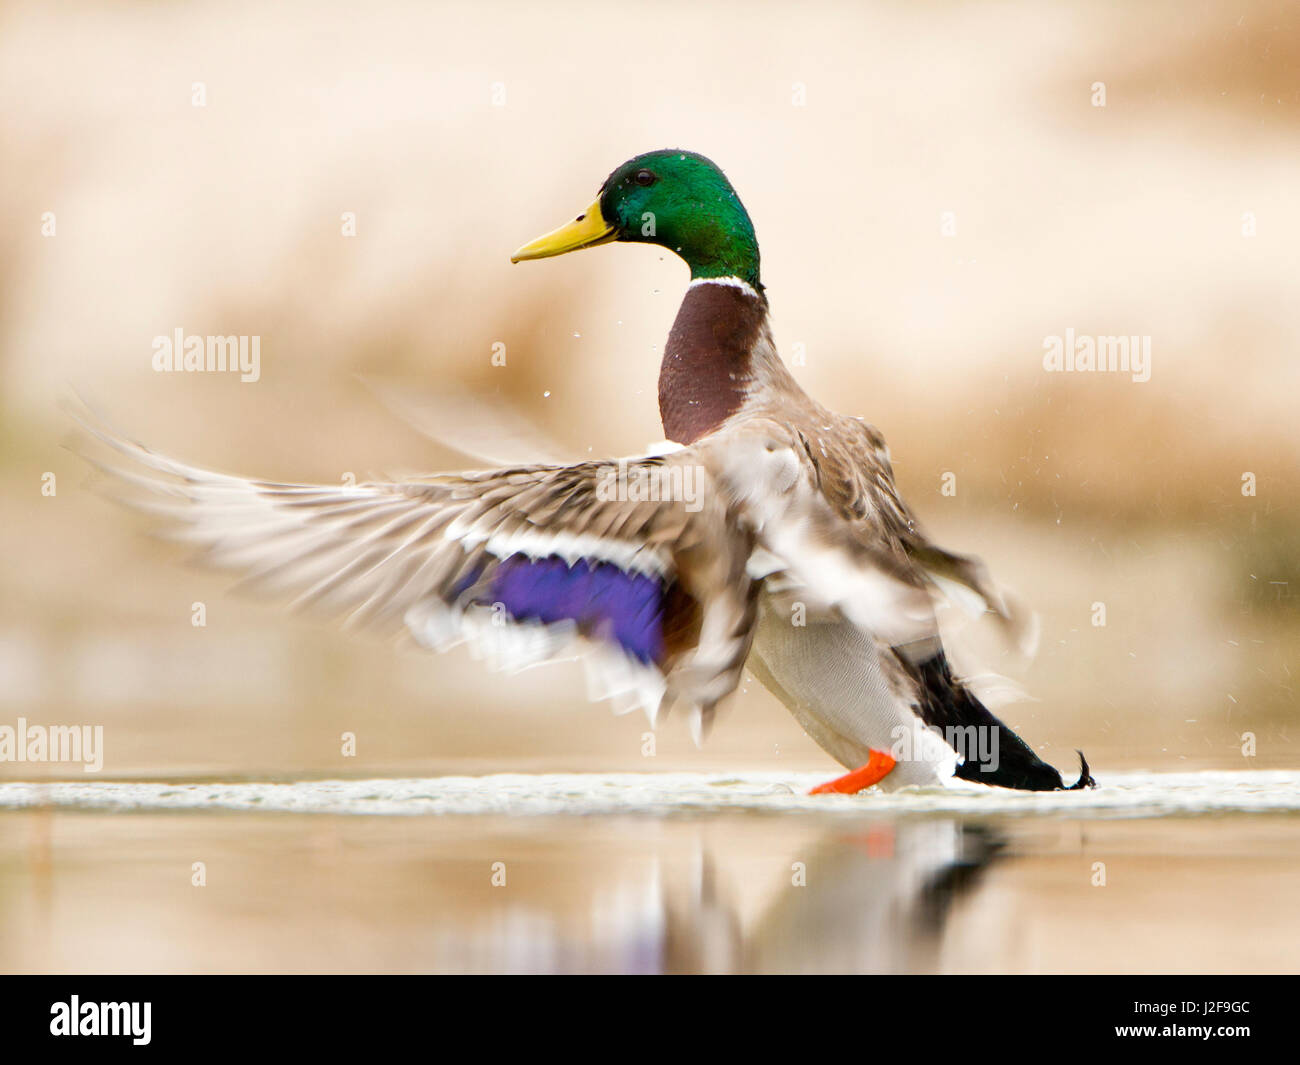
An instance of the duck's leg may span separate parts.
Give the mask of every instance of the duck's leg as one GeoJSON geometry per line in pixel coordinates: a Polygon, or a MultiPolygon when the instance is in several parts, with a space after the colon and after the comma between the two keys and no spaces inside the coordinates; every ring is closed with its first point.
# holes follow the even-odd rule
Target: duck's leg
{"type": "Polygon", "coordinates": [[[826,783],[814,787],[809,794],[839,793],[844,794],[854,794],[879,782],[895,768],[896,761],[890,754],[871,747],[868,762],[859,768],[826,783]]]}

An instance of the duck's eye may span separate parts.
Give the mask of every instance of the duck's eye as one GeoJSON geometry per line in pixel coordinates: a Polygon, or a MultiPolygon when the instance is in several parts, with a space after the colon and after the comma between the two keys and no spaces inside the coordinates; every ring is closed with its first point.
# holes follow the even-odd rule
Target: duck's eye
{"type": "Polygon", "coordinates": [[[651,185],[656,181],[656,176],[648,170],[643,169],[637,172],[634,179],[639,186],[646,187],[651,185]]]}

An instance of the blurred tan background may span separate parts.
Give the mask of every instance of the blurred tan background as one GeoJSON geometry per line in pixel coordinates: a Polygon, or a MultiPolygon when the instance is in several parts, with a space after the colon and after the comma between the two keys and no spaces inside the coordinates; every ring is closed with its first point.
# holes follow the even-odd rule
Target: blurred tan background
{"type": "MultiPolygon", "coordinates": [[[[432,772],[453,768],[638,769],[830,765],[774,700],[752,682],[732,703],[702,752],[670,718],[653,759],[642,756],[643,722],[587,705],[576,666],[492,677],[462,652],[432,659],[227,594],[230,580],[197,571],[91,490],[57,401],[74,388],[140,440],[193,463],[251,475],[323,482],[460,465],[382,406],[357,375],[395,380],[418,395],[459,388],[520,409],[576,455],[626,454],[658,438],[655,373],[687,272],[659,249],[614,246],[541,264],[509,265],[511,250],[583,208],[611,168],[638,151],[675,145],[707,153],[727,170],[757,224],[779,346],[807,353],[796,374],[815,396],[884,430],[904,492],[940,543],[979,555],[1043,615],[1043,646],[1028,669],[1002,662],[1037,698],[1003,711],[1069,777],[1078,745],[1096,768],[1294,767],[1300,747],[1296,686],[1300,671],[1300,433],[1294,414],[1300,375],[1300,16],[1291,3],[734,4],[344,4],[5,4],[0,11],[0,723],[104,724],[107,775],[432,772]],[[174,331],[261,336],[261,379],[153,372],[151,340],[174,331]],[[1044,373],[1043,340],[1065,332],[1151,336],[1152,378],[1044,373]],[[342,731],[357,733],[357,758],[340,757],[342,731]],[[341,236],[342,213],[355,211],[357,236],[341,236]],[[193,602],[207,604],[207,626],[191,626],[193,602]],[[1257,736],[1257,756],[1243,759],[1240,735],[1257,736]],[[946,472],[957,475],[956,497],[939,493],[946,472]]],[[[0,778],[69,774],[69,766],[4,765],[0,778]]]]}

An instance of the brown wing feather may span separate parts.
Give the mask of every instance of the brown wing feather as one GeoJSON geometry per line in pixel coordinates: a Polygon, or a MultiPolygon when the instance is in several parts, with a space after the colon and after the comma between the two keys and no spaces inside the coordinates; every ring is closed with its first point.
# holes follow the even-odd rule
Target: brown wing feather
{"type": "Polygon", "coordinates": [[[714,704],[736,686],[749,648],[755,616],[754,593],[745,569],[753,538],[736,520],[698,457],[688,453],[629,461],[631,471],[691,463],[704,480],[697,507],[671,501],[603,499],[597,486],[609,465],[535,466],[352,485],[308,485],[255,480],[217,473],[167,458],[82,416],[83,427],[120,457],[115,461],[91,460],[136,493],[125,501],[165,520],[175,537],[198,547],[205,563],[244,573],[247,583],[295,598],[296,604],[349,613],[350,622],[391,630],[437,613],[456,612],[473,589],[484,585],[502,559],[520,552],[533,557],[587,558],[655,576],[667,590],[665,627],[667,694],[710,714],[714,704]]]}
{"type": "Polygon", "coordinates": [[[949,552],[930,541],[897,489],[888,450],[882,435],[872,426],[859,419],[822,411],[819,416],[795,430],[822,492],[833,512],[852,528],[855,536],[872,545],[898,563],[894,571],[900,580],[924,580],[952,595],[954,583],[977,597],[984,609],[998,616],[1022,650],[1031,651],[1034,637],[1032,615],[995,583],[981,559],[949,552]],[[823,424],[826,429],[820,433],[810,425],[823,424]]]}

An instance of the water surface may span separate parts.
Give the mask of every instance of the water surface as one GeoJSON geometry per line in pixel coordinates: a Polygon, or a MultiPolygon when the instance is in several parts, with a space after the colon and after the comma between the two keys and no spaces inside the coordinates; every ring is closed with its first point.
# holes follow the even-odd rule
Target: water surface
{"type": "Polygon", "coordinates": [[[1094,793],[1027,795],[983,789],[808,798],[805,774],[575,774],[281,782],[59,782],[0,784],[0,969],[19,972],[462,971],[575,972],[1090,972],[1295,971],[1300,968],[1300,773],[1116,774],[1094,793]],[[195,862],[201,862],[205,886],[194,886],[195,862]]]}

